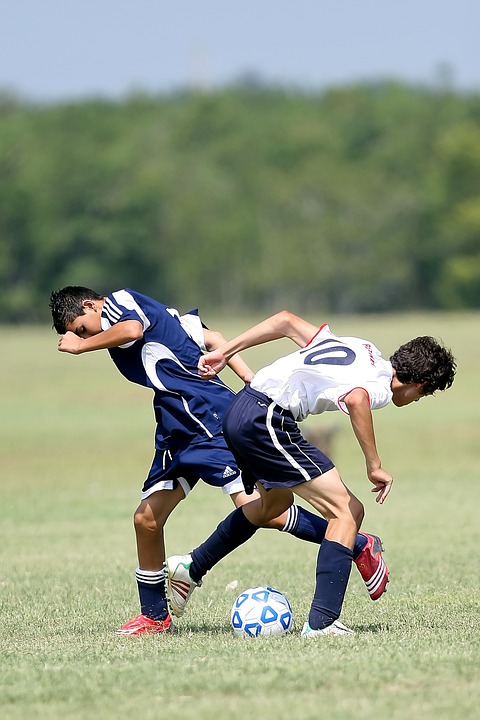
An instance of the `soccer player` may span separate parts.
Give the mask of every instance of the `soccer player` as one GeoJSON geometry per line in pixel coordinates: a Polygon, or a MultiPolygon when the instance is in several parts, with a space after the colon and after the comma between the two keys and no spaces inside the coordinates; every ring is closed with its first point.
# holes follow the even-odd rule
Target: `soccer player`
{"type": "MultiPolygon", "coordinates": [[[[118,634],[137,635],[170,631],[173,626],[167,607],[164,570],[165,553],[163,529],[170,514],[201,478],[210,485],[222,488],[238,507],[257,496],[245,494],[236,460],[226,445],[222,432],[222,419],[234,396],[233,391],[217,378],[205,382],[198,374],[197,366],[203,351],[216,348],[226,341],[221,335],[204,327],[196,310],[182,316],[175,310],[131,289],[123,289],[104,296],[86,287],[69,286],[51,294],[50,303],[54,327],[61,336],[58,343],[59,351],[74,354],[106,349],[120,372],[129,380],[152,389],[156,425],[154,458],[142,491],[140,505],[133,514],[139,566],[136,571],[141,613],[117,630],[118,634]]],[[[354,552],[355,560],[372,599],[378,599],[385,590],[389,573],[381,554],[382,547],[379,537],[362,533],[356,539],[354,552]]],[[[281,517],[273,519],[267,525],[303,539],[318,543],[322,542],[327,525],[325,520],[294,504],[281,517]]],[[[276,331],[303,347],[310,338],[311,325],[285,313],[276,331]]],[[[253,377],[253,373],[238,355],[228,361],[233,370],[246,382],[253,377]]]]}
{"type": "MultiPolygon", "coordinates": [[[[371,410],[384,407],[391,401],[399,408],[452,386],[456,367],[451,351],[430,337],[418,337],[403,345],[386,361],[372,342],[354,337],[337,337],[326,323],[320,327],[302,325],[302,332],[313,337],[305,347],[279,359],[257,372],[251,382],[235,396],[224,418],[224,435],[239,464],[245,489],[256,482],[260,497],[230,514],[207,540],[189,554],[167,558],[167,591],[172,612],[180,617],[194,588],[200,584],[205,573],[230,552],[247,540],[272,518],[285,512],[292,500],[292,492],[308,502],[328,520],[328,526],[317,557],[316,584],[310,611],[301,633],[304,638],[315,638],[327,635],[350,635],[354,632],[339,621],[352,562],[352,549],[364,515],[363,505],[344,484],[332,461],[303,438],[297,424],[311,414],[339,410],[348,415],[355,435],[365,458],[367,476],[371,483],[378,503],[383,504],[391,490],[393,477],[382,465],[377,449],[371,410]]],[[[236,352],[279,336],[276,328],[283,326],[283,313],[278,313],[201,358],[198,366],[202,378],[213,378],[236,352]]]]}

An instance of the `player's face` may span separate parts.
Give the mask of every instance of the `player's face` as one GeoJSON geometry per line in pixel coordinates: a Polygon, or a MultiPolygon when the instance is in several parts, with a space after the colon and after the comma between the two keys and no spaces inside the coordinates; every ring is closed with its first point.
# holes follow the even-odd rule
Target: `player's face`
{"type": "Polygon", "coordinates": [[[79,316],[69,324],[66,326],[66,330],[73,332],[79,337],[85,339],[94,336],[102,331],[101,324],[101,312],[95,305],[89,301],[84,302],[84,314],[79,316]]]}
{"type": "Polygon", "coordinates": [[[392,388],[393,395],[392,400],[393,404],[398,407],[402,407],[410,404],[413,402],[417,402],[421,399],[427,396],[424,391],[423,387],[423,383],[410,383],[406,384],[400,383],[396,383],[392,388]]]}

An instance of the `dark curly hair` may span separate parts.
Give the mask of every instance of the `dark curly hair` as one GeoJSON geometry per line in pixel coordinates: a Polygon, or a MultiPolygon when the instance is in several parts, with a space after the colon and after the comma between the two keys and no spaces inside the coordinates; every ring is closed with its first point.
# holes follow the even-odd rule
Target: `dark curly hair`
{"type": "Polygon", "coordinates": [[[49,305],[52,315],[54,329],[60,334],[65,334],[66,330],[66,326],[78,317],[85,314],[82,304],[84,300],[101,300],[104,296],[93,290],[82,286],[67,286],[60,290],[51,293],[49,305]]]}
{"type": "Polygon", "coordinates": [[[430,395],[439,390],[443,391],[452,385],[456,370],[456,363],[451,351],[432,337],[428,336],[420,336],[402,345],[389,359],[401,383],[424,383],[423,389],[424,395],[430,395]]]}

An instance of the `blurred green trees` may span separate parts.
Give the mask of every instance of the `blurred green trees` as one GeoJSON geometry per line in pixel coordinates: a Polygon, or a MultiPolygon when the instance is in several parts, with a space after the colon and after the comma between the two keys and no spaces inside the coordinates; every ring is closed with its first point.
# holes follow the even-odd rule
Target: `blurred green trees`
{"type": "Polygon", "coordinates": [[[51,106],[37,106],[0,95],[0,322],[32,322],[48,319],[49,292],[67,284],[83,284],[104,293],[123,286],[134,287],[185,310],[195,306],[222,312],[269,312],[285,306],[297,312],[357,312],[480,307],[480,94],[458,94],[446,89],[416,88],[393,83],[334,88],[318,94],[245,84],[209,93],[180,93],[167,96],[131,96],[120,102],[95,100],[51,106]]]}

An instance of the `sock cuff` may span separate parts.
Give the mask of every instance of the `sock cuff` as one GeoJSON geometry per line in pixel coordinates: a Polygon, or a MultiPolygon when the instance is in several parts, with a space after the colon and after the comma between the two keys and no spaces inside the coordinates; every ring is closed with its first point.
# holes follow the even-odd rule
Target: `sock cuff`
{"type": "Polygon", "coordinates": [[[287,512],[287,518],[284,526],[281,530],[281,532],[285,532],[292,533],[296,528],[298,523],[299,511],[298,506],[292,504],[289,508],[287,512]]]}
{"type": "Polygon", "coordinates": [[[164,582],[165,578],[165,573],[164,569],[153,571],[144,570],[139,567],[135,569],[136,581],[149,585],[155,585],[164,582]]]}
{"type": "Polygon", "coordinates": [[[324,556],[325,554],[325,550],[329,552],[333,551],[342,553],[350,557],[353,557],[353,550],[344,545],[333,540],[323,539],[322,545],[324,548],[324,556]]]}

